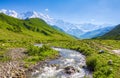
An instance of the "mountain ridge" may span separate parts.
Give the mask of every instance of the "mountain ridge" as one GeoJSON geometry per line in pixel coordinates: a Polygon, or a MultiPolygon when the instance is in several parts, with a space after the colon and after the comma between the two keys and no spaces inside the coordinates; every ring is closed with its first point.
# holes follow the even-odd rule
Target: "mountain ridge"
{"type": "Polygon", "coordinates": [[[113,29],[115,27],[112,26],[110,27],[108,27],[102,28],[88,32],[87,32],[84,34],[80,36],[80,38],[85,39],[89,39],[101,36],[107,33],[113,29]]]}
{"type": "Polygon", "coordinates": [[[98,37],[98,39],[107,39],[120,40],[120,25],[119,23],[116,27],[109,32],[105,34],[102,36],[98,37]]]}
{"type": "MultiPolygon", "coordinates": [[[[52,26],[56,26],[60,29],[61,29],[66,32],[66,33],[74,36],[78,38],[82,38],[80,36],[82,35],[84,37],[83,35],[86,33],[92,32],[98,29],[103,29],[101,28],[108,27],[108,28],[113,25],[97,25],[89,23],[77,24],[75,24],[63,21],[63,20],[54,19],[52,18],[48,15],[34,11],[29,11],[22,13],[17,13],[16,11],[12,10],[8,10],[2,9],[1,11],[0,9],[0,13],[3,13],[10,16],[21,19],[26,19],[37,18],[42,19],[48,24],[52,26]]],[[[105,34],[103,33],[101,32],[101,34],[105,34]]],[[[98,31],[97,33],[99,33],[98,31]]]]}
{"type": "Polygon", "coordinates": [[[63,32],[61,32],[53,28],[49,25],[43,20],[42,19],[34,18],[23,20],[11,17],[12,16],[8,16],[2,13],[0,13],[0,24],[1,36],[0,34],[1,40],[6,40],[21,39],[21,40],[25,38],[31,39],[35,38],[34,40],[42,39],[40,40],[49,39],[47,40],[52,39],[53,39],[57,40],[56,38],[57,36],[59,41],[60,40],[71,38],[70,39],[74,38],[68,35],[63,32]],[[2,32],[3,31],[5,32],[2,32]]]}

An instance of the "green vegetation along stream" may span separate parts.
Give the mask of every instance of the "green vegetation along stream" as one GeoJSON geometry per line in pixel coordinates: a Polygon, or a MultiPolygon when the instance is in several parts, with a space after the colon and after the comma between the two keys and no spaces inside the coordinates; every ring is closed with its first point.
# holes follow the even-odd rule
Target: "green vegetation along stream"
{"type": "MultiPolygon", "coordinates": [[[[81,78],[90,76],[88,77],[92,78],[92,75],[91,74],[87,69],[86,67],[85,69],[86,65],[85,56],[84,56],[78,52],[74,50],[73,50],[58,48],[53,47],[53,49],[54,49],[58,51],[59,51],[60,55],[61,56],[57,59],[46,62],[44,65],[39,67],[38,70],[37,70],[31,74],[33,74],[33,76],[32,78],[34,78],[34,77],[37,78],[69,78],[67,77],[72,78],[81,78]]],[[[38,44],[37,46],[41,46],[41,43],[40,45],[38,44]]]]}
{"type": "Polygon", "coordinates": [[[15,77],[19,76],[19,78],[23,77],[26,78],[25,73],[27,71],[34,71],[34,67],[39,64],[43,64],[40,62],[53,59],[56,59],[59,55],[58,51],[54,50],[50,48],[52,46],[69,49],[78,51],[79,52],[86,56],[86,60],[87,68],[91,71],[93,72],[93,78],[120,78],[120,55],[114,52],[112,52],[120,49],[120,41],[118,37],[117,39],[119,40],[99,40],[95,39],[87,40],[78,40],[69,35],[59,31],[53,28],[44,21],[40,19],[36,18],[34,18],[23,20],[14,18],[1,13],[0,14],[0,77],[2,78],[7,77],[5,78],[15,77]],[[42,47],[38,47],[33,45],[36,43],[48,44],[42,47]]]}

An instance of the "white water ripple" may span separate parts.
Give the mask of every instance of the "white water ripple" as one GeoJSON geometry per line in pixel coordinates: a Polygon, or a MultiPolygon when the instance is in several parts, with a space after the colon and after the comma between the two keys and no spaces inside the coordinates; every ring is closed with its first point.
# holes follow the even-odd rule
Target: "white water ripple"
{"type": "Polygon", "coordinates": [[[58,59],[53,60],[47,63],[48,64],[43,67],[44,68],[39,68],[42,69],[42,72],[40,73],[36,76],[34,77],[37,78],[83,78],[87,75],[85,74],[88,74],[88,70],[87,72],[86,69],[83,69],[82,66],[86,66],[85,56],[76,51],[67,49],[57,48],[52,48],[60,52],[61,57],[58,59]],[[76,71],[77,69],[77,72],[70,74],[66,74],[64,68],[68,66],[72,66],[76,71]]]}

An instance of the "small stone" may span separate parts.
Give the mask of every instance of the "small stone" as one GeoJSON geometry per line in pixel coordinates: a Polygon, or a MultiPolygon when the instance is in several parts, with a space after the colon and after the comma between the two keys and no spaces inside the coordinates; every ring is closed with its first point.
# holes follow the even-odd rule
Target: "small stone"
{"type": "Polygon", "coordinates": [[[51,67],[54,67],[54,64],[51,64],[51,67]]]}
{"type": "Polygon", "coordinates": [[[72,74],[76,72],[75,68],[71,66],[68,66],[64,68],[66,74],[72,74]]]}
{"type": "Polygon", "coordinates": [[[109,65],[112,65],[113,63],[112,59],[111,61],[110,59],[108,62],[109,65]]]}
{"type": "Polygon", "coordinates": [[[77,72],[80,72],[78,69],[77,72]]]}
{"type": "Polygon", "coordinates": [[[34,70],[31,68],[29,68],[28,71],[32,72],[34,70]]]}
{"type": "Polygon", "coordinates": [[[103,51],[105,50],[100,50],[99,52],[100,54],[105,52],[103,51]]]}
{"type": "Polygon", "coordinates": [[[81,67],[85,69],[88,67],[84,65],[84,66],[81,67]]]}

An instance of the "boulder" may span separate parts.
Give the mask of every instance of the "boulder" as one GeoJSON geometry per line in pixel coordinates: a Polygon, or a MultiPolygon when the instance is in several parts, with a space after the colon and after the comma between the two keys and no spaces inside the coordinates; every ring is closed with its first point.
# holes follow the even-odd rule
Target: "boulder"
{"type": "Polygon", "coordinates": [[[83,66],[81,67],[85,69],[88,67],[85,65],[83,66]]]}
{"type": "Polygon", "coordinates": [[[72,74],[76,72],[75,68],[72,66],[68,66],[64,68],[65,73],[68,74],[72,74]]]}
{"type": "Polygon", "coordinates": [[[104,53],[104,50],[100,50],[99,53],[99,54],[104,53]]]}

